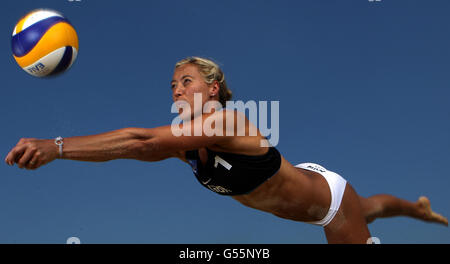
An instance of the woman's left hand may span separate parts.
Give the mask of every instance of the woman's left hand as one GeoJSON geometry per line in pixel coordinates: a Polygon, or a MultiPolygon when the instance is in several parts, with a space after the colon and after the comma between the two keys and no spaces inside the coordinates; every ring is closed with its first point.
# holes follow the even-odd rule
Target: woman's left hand
{"type": "Polygon", "coordinates": [[[12,150],[8,154],[5,159],[6,164],[13,166],[17,162],[18,167],[33,170],[38,168],[56,159],[59,155],[59,150],[58,146],[54,142],[54,140],[44,139],[26,138],[22,138],[12,150]]]}

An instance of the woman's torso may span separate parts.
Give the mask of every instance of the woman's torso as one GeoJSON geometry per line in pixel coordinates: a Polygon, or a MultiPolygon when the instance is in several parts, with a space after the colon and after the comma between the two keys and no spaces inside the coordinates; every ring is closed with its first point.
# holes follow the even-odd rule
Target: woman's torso
{"type": "MultiPolygon", "coordinates": [[[[259,185],[249,193],[231,196],[232,198],[249,207],[271,213],[284,218],[301,221],[311,221],[320,220],[322,216],[326,213],[331,198],[327,192],[322,190],[328,190],[328,186],[323,177],[314,172],[296,168],[291,164],[280,154],[281,161],[276,173],[259,185]],[[323,195],[313,195],[317,194],[322,191],[323,195]]],[[[208,152],[226,152],[230,154],[254,156],[261,156],[268,152],[268,148],[255,144],[265,137],[258,137],[255,142],[255,137],[242,137],[233,140],[226,146],[218,146],[214,145],[198,149],[198,154],[200,162],[204,165],[208,163],[212,157],[208,152]]],[[[185,151],[182,156],[185,157],[186,153],[185,151]]],[[[245,175],[239,175],[239,177],[245,177],[245,175]]],[[[187,159],[182,160],[189,163],[187,159]]]]}
{"type": "Polygon", "coordinates": [[[248,194],[268,180],[280,170],[281,160],[281,156],[277,149],[273,147],[268,147],[263,155],[246,155],[227,152],[220,152],[207,148],[196,150],[187,151],[185,155],[188,162],[191,166],[194,174],[200,184],[214,192],[219,194],[232,196],[248,194]]]}

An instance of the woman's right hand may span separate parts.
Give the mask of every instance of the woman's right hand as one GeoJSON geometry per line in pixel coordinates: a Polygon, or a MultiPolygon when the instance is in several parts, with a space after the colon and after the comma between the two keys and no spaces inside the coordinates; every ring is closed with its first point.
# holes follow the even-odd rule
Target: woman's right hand
{"type": "Polygon", "coordinates": [[[54,140],[45,139],[27,138],[21,138],[17,144],[8,154],[5,159],[5,161],[8,165],[13,166],[15,162],[19,168],[24,169],[22,168],[33,170],[38,168],[54,160],[58,157],[59,153],[58,146],[54,142],[54,140]]]}

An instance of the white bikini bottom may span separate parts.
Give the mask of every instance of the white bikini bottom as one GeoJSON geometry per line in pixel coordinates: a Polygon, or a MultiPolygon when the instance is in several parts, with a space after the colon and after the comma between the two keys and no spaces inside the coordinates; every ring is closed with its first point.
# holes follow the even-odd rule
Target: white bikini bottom
{"type": "Polygon", "coordinates": [[[332,221],[336,214],[339,209],[344,193],[346,186],[347,181],[338,174],[334,172],[328,170],[321,166],[317,164],[311,163],[302,163],[295,166],[295,167],[304,169],[319,173],[326,179],[330,188],[331,194],[331,202],[329,210],[326,216],[322,220],[313,222],[309,222],[309,223],[325,227],[327,225],[332,221]]]}

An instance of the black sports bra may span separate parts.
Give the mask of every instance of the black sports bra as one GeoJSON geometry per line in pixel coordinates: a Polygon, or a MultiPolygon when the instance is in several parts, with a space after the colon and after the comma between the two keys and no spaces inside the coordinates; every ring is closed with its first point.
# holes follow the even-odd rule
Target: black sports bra
{"type": "Polygon", "coordinates": [[[191,166],[195,176],[201,184],[212,191],[222,195],[237,195],[248,194],[277,173],[281,165],[281,155],[275,147],[269,147],[267,154],[256,156],[252,156],[214,151],[206,148],[208,157],[205,165],[203,165],[198,154],[198,150],[186,151],[186,159],[191,166]]]}

